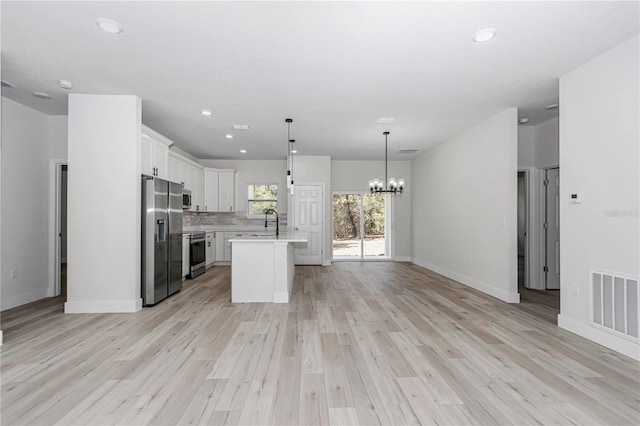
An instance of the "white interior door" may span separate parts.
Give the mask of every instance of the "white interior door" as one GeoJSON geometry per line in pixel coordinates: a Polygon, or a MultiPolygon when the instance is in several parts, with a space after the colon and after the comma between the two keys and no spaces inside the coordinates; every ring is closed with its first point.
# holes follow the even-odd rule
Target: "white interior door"
{"type": "Polygon", "coordinates": [[[546,232],[546,289],[560,289],[560,247],[559,242],[560,236],[559,225],[559,168],[547,169],[545,182],[546,194],[546,220],[545,224],[546,232]]]}
{"type": "Polygon", "coordinates": [[[301,244],[296,244],[294,252],[295,260],[295,264],[304,265],[322,265],[323,227],[323,187],[320,185],[295,185],[294,206],[295,206],[294,217],[294,226],[297,231],[307,233],[308,241],[307,245],[301,244]]]}

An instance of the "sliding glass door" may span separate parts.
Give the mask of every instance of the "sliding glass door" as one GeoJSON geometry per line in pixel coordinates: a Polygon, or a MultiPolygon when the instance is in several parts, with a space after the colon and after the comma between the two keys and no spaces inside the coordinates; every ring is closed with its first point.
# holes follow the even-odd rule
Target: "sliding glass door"
{"type": "Polygon", "coordinates": [[[333,193],[333,258],[337,260],[352,260],[389,258],[390,257],[387,230],[388,206],[388,197],[380,195],[373,195],[366,193],[333,193]]]}

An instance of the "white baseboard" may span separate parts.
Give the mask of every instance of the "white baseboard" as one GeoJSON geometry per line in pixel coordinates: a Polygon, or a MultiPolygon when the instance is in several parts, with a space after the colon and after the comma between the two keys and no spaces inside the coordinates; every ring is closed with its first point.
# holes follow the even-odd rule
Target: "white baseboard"
{"type": "Polygon", "coordinates": [[[288,303],[289,301],[289,294],[286,292],[275,292],[273,302],[276,303],[288,303]]]}
{"type": "Polygon", "coordinates": [[[332,262],[331,260],[323,260],[322,265],[323,266],[331,266],[332,262]]]}
{"type": "Polygon", "coordinates": [[[640,346],[639,344],[596,328],[582,322],[569,317],[565,315],[558,314],[558,327],[583,337],[636,360],[640,361],[640,346]]]}
{"type": "Polygon", "coordinates": [[[397,256],[392,259],[396,262],[411,262],[412,260],[413,259],[409,256],[397,256]]]}
{"type": "Polygon", "coordinates": [[[485,283],[439,266],[423,260],[412,258],[412,262],[417,265],[435,272],[489,295],[508,303],[520,303],[520,294],[517,292],[509,292],[492,286],[485,283]]]}
{"type": "Polygon", "coordinates": [[[133,313],[139,311],[142,307],[142,298],[135,300],[103,301],[76,301],[66,302],[64,306],[64,310],[66,314],[81,313],[133,313]]]}
{"type": "Polygon", "coordinates": [[[9,297],[5,296],[2,297],[2,301],[1,310],[9,309],[29,303],[46,298],[51,296],[48,288],[40,288],[32,291],[14,296],[9,297]]]}

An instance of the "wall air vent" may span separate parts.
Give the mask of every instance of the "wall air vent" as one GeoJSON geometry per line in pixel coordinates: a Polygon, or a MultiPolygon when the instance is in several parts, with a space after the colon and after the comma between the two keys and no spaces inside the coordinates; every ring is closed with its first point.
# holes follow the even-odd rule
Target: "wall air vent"
{"type": "Polygon", "coordinates": [[[636,277],[625,276],[620,274],[598,271],[590,271],[591,281],[592,317],[592,325],[595,327],[635,342],[639,342],[639,321],[638,312],[640,301],[638,284],[640,280],[636,277]]]}
{"type": "Polygon", "coordinates": [[[417,152],[419,150],[417,149],[402,149],[397,152],[399,154],[413,154],[417,152]]]}

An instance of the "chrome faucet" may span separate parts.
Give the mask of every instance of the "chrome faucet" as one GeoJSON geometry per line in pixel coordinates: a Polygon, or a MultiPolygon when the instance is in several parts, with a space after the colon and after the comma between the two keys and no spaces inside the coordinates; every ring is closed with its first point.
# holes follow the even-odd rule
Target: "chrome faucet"
{"type": "Polygon", "coordinates": [[[279,236],[279,219],[277,211],[273,209],[268,209],[266,210],[265,211],[265,228],[267,228],[269,222],[274,222],[268,220],[268,215],[271,214],[275,214],[276,216],[276,221],[275,219],[276,227],[276,236],[279,236]]]}

